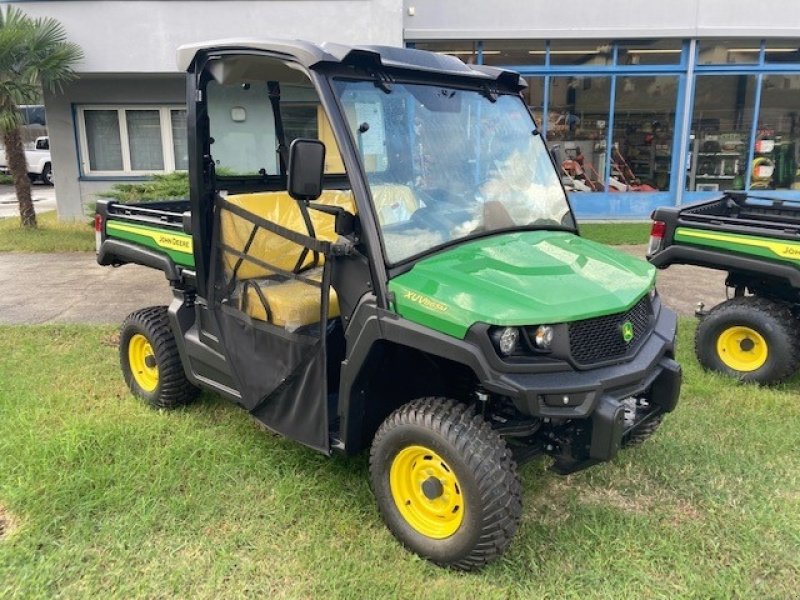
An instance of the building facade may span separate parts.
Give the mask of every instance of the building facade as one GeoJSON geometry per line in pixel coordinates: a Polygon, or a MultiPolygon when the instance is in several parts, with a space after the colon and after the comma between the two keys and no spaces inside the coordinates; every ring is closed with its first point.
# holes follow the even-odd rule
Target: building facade
{"type": "Polygon", "coordinates": [[[143,2],[15,2],[32,16],[56,16],[65,26],[71,39],[82,46],[87,57],[79,67],[80,79],[58,95],[45,96],[60,216],[77,217],[110,185],[186,168],[183,77],[175,68],[175,48],[184,43],[227,37],[298,38],[354,44],[405,45],[454,55],[467,62],[505,66],[521,72],[529,84],[524,96],[545,135],[579,217],[601,219],[643,219],[657,206],[690,202],[727,190],[746,190],[765,195],[800,199],[800,4],[793,0],[768,0],[757,5],[741,0],[675,0],[660,3],[624,0],[600,0],[555,6],[543,0],[499,0],[490,5],[474,0],[225,0],[216,2],[175,0],[143,2]]]}

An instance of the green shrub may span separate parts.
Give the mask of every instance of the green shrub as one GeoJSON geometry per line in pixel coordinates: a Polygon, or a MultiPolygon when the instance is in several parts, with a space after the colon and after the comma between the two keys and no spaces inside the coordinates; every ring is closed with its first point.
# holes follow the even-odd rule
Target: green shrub
{"type": "Polygon", "coordinates": [[[187,198],[189,194],[189,187],[188,174],[184,172],[177,172],[173,173],[154,175],[151,180],[134,183],[115,183],[111,189],[101,194],[102,197],[112,199],[122,203],[148,202],[181,199],[187,198]]]}

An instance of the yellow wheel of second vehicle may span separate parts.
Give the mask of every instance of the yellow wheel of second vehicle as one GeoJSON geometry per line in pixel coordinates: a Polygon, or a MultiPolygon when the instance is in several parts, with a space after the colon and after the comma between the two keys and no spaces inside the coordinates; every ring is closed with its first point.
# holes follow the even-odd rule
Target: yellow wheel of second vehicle
{"type": "Polygon", "coordinates": [[[141,389],[147,392],[152,392],[158,386],[159,378],[159,372],[155,357],[155,353],[149,340],[143,334],[136,334],[131,337],[128,346],[128,358],[131,372],[135,381],[141,389]]]}
{"type": "Polygon", "coordinates": [[[768,345],[764,337],[757,331],[749,327],[737,325],[723,330],[717,339],[717,350],[720,360],[728,367],[739,372],[750,372],[758,370],[766,363],[769,354],[768,345]]]}
{"type": "Polygon", "coordinates": [[[465,504],[462,490],[454,471],[439,454],[424,446],[415,445],[404,448],[398,452],[391,464],[389,477],[392,496],[398,510],[407,523],[420,534],[435,539],[443,539],[451,536],[457,532],[464,518],[465,504]]]}

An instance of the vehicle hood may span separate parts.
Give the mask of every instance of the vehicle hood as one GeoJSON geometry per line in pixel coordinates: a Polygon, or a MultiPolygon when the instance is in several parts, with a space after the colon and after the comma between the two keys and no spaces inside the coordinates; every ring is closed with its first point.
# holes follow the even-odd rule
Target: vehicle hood
{"type": "Polygon", "coordinates": [[[514,326],[568,322],[622,312],[633,306],[654,285],[655,269],[649,263],[567,232],[543,231],[528,231],[501,234],[468,242],[419,261],[412,269],[388,282],[396,312],[407,319],[463,339],[470,327],[477,322],[514,326]]]}

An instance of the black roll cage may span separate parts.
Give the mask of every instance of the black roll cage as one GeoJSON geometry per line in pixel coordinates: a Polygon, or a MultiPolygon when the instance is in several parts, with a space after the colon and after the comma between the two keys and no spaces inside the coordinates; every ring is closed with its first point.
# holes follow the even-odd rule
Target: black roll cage
{"type": "MultiPolygon", "coordinates": [[[[225,181],[233,191],[258,190],[283,185],[283,176],[253,176],[217,178],[210,150],[210,125],[208,116],[206,88],[211,77],[206,68],[210,59],[218,56],[250,54],[301,65],[291,56],[271,51],[229,49],[229,50],[200,51],[190,65],[187,78],[187,108],[191,221],[195,236],[194,253],[197,278],[197,290],[200,297],[208,297],[208,281],[212,249],[213,211],[218,181],[225,181]]],[[[339,146],[347,175],[325,178],[336,187],[349,181],[359,213],[361,241],[366,247],[371,277],[371,285],[378,307],[388,308],[387,277],[375,215],[372,210],[368,186],[350,133],[339,113],[341,108],[336,99],[327,76],[321,73],[323,64],[304,69],[319,96],[321,104],[327,115],[335,138],[339,146]]]]}

